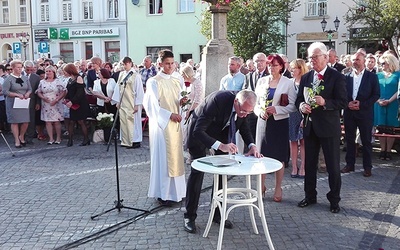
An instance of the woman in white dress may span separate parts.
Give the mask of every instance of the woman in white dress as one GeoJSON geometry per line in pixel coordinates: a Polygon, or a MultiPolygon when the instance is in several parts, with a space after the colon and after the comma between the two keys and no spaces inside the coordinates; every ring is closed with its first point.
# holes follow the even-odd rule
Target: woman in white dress
{"type": "Polygon", "coordinates": [[[46,129],[49,137],[48,145],[61,143],[61,123],[64,119],[63,112],[64,114],[63,106],[61,100],[65,97],[66,93],[66,89],[63,83],[60,79],[56,77],[56,69],[52,66],[47,66],[45,69],[45,79],[40,81],[37,91],[38,96],[42,99],[41,114],[41,120],[45,121],[46,125],[46,129]],[[53,126],[56,133],[56,140],[54,140],[53,133],[53,126]]]}

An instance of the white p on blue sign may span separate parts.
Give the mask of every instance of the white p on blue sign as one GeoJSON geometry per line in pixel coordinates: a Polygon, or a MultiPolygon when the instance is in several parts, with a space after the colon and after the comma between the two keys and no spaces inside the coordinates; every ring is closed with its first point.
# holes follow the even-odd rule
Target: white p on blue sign
{"type": "Polygon", "coordinates": [[[21,54],[21,43],[17,42],[14,42],[13,45],[13,54],[21,54]]]}
{"type": "Polygon", "coordinates": [[[42,53],[49,53],[49,47],[47,42],[40,42],[39,45],[39,52],[42,53]]]}

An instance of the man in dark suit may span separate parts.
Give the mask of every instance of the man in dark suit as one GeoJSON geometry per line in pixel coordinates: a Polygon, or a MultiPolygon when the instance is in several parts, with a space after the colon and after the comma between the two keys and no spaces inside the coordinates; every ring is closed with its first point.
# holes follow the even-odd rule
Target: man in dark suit
{"type": "Polygon", "coordinates": [[[348,105],[344,110],[344,118],[345,136],[347,145],[346,158],[346,166],[340,171],[343,173],[354,171],[355,167],[356,147],[355,143],[357,127],[359,130],[362,144],[364,176],[369,177],[373,174],[371,173],[372,165],[371,163],[372,147],[371,141],[372,137],[372,131],[374,116],[374,103],[380,98],[380,89],[377,75],[365,69],[365,54],[358,52],[352,55],[353,71],[350,73],[345,75],[346,80],[348,105]]]}
{"type": "Polygon", "coordinates": [[[285,68],[283,73],[281,74],[284,76],[290,79],[291,77],[292,79],[292,75],[290,71],[289,70],[289,61],[288,57],[284,54],[279,54],[279,55],[283,60],[285,64],[285,68]]]}
{"type": "Polygon", "coordinates": [[[347,67],[342,64],[337,62],[337,58],[338,59],[336,51],[334,49],[330,49],[328,52],[329,60],[330,61],[328,61],[331,67],[334,68],[340,73],[343,72],[341,71],[347,67]]]}
{"type": "MultiPolygon", "coordinates": [[[[253,90],[254,92],[257,85],[257,81],[262,77],[269,75],[267,67],[267,58],[265,54],[260,52],[261,53],[256,53],[253,57],[253,62],[255,63],[256,69],[254,72],[251,72],[246,75],[246,80],[243,89],[253,90]]],[[[255,138],[257,121],[258,117],[253,113],[248,115],[248,120],[250,129],[252,133],[253,138],[255,138]]]]}
{"type": "Polygon", "coordinates": [[[41,106],[41,100],[35,92],[38,88],[40,81],[40,76],[35,73],[35,64],[31,61],[24,61],[24,68],[23,75],[27,76],[32,88],[32,92],[30,98],[31,98],[29,106],[30,118],[29,126],[28,127],[26,137],[26,143],[33,143],[33,139],[35,136],[36,130],[38,130],[38,138],[44,138],[43,131],[44,127],[44,123],[39,125],[40,122],[36,120],[36,118],[40,119],[40,114],[39,116],[35,113],[40,112],[41,106]]]}
{"type": "MultiPolygon", "coordinates": [[[[187,143],[192,159],[197,159],[206,156],[206,150],[211,148],[216,150],[216,154],[237,153],[237,147],[231,140],[238,129],[247,146],[249,144],[249,151],[248,155],[253,155],[256,157],[261,157],[256,147],[246,118],[248,114],[252,113],[256,102],[256,96],[254,92],[249,90],[243,90],[237,93],[233,91],[219,91],[211,93],[202,104],[197,107],[193,113],[189,127],[189,135],[187,143]]],[[[190,233],[196,233],[195,220],[197,216],[197,210],[200,196],[204,173],[192,168],[187,182],[186,201],[186,212],[184,215],[184,229],[190,233]]],[[[215,211],[215,213],[213,221],[219,224],[221,219],[219,211],[215,211]]],[[[225,228],[233,228],[232,224],[228,219],[225,223],[225,228]]]]}
{"type": "Polygon", "coordinates": [[[340,138],[341,134],[340,119],[340,115],[341,109],[345,108],[347,104],[347,96],[344,76],[340,73],[332,68],[328,67],[328,55],[326,47],[323,43],[316,42],[311,44],[308,50],[309,57],[313,70],[310,71],[301,78],[296,105],[303,114],[305,118],[303,122],[304,126],[303,130],[305,145],[305,198],[297,204],[300,208],[317,203],[317,193],[316,188],[319,150],[322,147],[327,168],[330,190],[326,196],[330,202],[330,211],[337,214],[340,210],[339,206],[341,185],[340,164],[340,138]],[[322,91],[313,98],[308,98],[309,88],[318,84],[323,86],[322,91]],[[319,106],[312,108],[311,103],[314,103],[319,106]]]}

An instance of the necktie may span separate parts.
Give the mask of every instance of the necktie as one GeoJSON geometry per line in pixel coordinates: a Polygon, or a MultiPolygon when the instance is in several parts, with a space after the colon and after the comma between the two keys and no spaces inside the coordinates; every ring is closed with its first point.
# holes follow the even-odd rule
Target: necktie
{"type": "Polygon", "coordinates": [[[236,143],[235,139],[236,129],[235,119],[236,117],[236,112],[232,112],[230,119],[229,131],[228,138],[228,143],[236,143]]]}

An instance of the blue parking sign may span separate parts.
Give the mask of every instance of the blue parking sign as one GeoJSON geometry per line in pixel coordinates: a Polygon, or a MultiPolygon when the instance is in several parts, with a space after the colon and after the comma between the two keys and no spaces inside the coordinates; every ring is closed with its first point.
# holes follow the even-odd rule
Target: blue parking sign
{"type": "Polygon", "coordinates": [[[39,45],[39,52],[42,53],[49,53],[49,47],[47,42],[40,42],[39,45]]]}
{"type": "Polygon", "coordinates": [[[13,45],[13,54],[21,54],[21,43],[17,42],[14,42],[13,45]]]}

